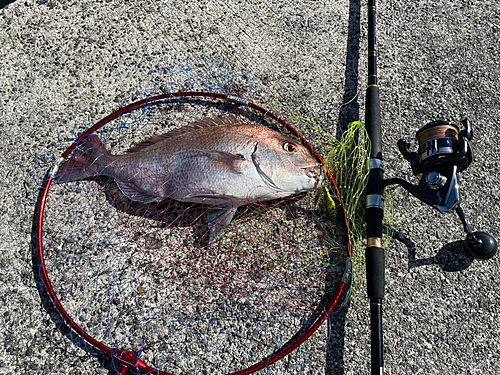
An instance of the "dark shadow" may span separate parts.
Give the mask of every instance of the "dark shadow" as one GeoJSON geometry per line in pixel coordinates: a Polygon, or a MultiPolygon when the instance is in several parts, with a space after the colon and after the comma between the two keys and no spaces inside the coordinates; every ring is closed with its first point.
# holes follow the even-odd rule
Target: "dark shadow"
{"type": "Polygon", "coordinates": [[[1,9],[14,2],[16,0],[4,0],[0,1],[0,9],[1,9]]]}
{"type": "MultiPolygon", "coordinates": [[[[145,203],[133,201],[124,195],[120,190],[114,180],[108,177],[96,177],[95,182],[101,186],[106,197],[107,202],[118,211],[122,212],[130,216],[138,217],[155,221],[157,229],[184,227],[195,228],[194,242],[189,245],[204,247],[209,245],[209,230],[207,214],[210,208],[216,207],[216,205],[211,206],[200,203],[182,202],[167,198],[159,202],[145,203]]],[[[287,210],[288,216],[293,217],[306,214],[306,209],[295,204],[307,195],[307,193],[303,193],[281,198],[251,203],[239,207],[232,221],[233,224],[243,221],[252,217],[264,216],[268,209],[278,205],[287,210]]],[[[156,239],[152,238],[150,239],[156,242],[156,239]]],[[[158,247],[162,244],[156,244],[158,247]]]]}
{"type": "Polygon", "coordinates": [[[96,177],[95,182],[101,186],[106,197],[107,202],[117,210],[129,215],[156,221],[158,228],[192,227],[196,228],[196,237],[194,245],[204,246],[208,246],[208,223],[206,216],[209,206],[184,202],[179,202],[172,199],[165,199],[159,202],[144,203],[133,201],[124,195],[119,189],[114,180],[108,177],[96,177]]]}
{"type": "Polygon", "coordinates": [[[326,351],[326,363],[325,374],[330,375],[337,375],[344,374],[344,362],[343,358],[345,342],[345,324],[348,311],[348,304],[336,314],[330,317],[328,320],[329,327],[328,328],[330,333],[326,351]]]}
{"type": "Polygon", "coordinates": [[[415,244],[401,233],[395,233],[394,239],[395,239],[403,243],[408,249],[408,269],[434,264],[439,265],[444,272],[455,272],[464,270],[470,266],[474,259],[466,250],[463,241],[457,241],[447,244],[441,248],[435,256],[428,258],[416,259],[416,249],[415,244]]]}
{"type": "Polygon", "coordinates": [[[360,8],[361,10],[360,0],[351,0],[349,11],[349,23],[347,43],[345,82],[343,100],[343,104],[339,112],[336,135],[337,139],[340,139],[342,135],[347,129],[348,124],[353,121],[359,120],[358,85],[359,48],[360,40],[360,8]]]}
{"type": "MultiPolygon", "coordinates": [[[[349,10],[349,22],[346,59],[345,82],[343,100],[343,104],[339,111],[336,134],[336,139],[341,139],[342,135],[348,129],[348,124],[359,119],[358,86],[358,80],[359,76],[358,72],[359,60],[360,38],[360,15],[361,7],[360,0],[351,0],[349,10]]],[[[344,367],[345,323],[349,305],[347,304],[337,313],[328,319],[330,336],[326,349],[326,358],[325,375],[339,375],[344,374],[344,367]]]]}

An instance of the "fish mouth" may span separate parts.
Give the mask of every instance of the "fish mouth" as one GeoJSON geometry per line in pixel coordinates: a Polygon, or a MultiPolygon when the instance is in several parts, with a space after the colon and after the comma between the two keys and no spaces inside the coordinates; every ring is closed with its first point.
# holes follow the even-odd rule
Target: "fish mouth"
{"type": "Polygon", "coordinates": [[[314,179],[319,183],[322,179],[323,173],[323,166],[320,164],[315,164],[315,165],[304,167],[305,173],[307,177],[314,179]]]}

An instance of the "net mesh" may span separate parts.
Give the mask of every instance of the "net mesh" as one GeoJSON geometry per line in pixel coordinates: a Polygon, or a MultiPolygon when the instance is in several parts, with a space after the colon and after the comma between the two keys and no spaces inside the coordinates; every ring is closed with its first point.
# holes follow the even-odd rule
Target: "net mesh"
{"type": "MultiPolygon", "coordinates": [[[[363,142],[366,136],[360,123],[352,123],[343,139],[337,140],[310,122],[271,101],[263,88],[254,86],[246,74],[234,72],[224,59],[203,57],[166,64],[156,69],[140,83],[137,93],[128,102],[179,91],[204,91],[230,94],[241,98],[240,103],[258,103],[289,123],[309,141],[335,176],[339,191],[326,180],[321,191],[246,205],[239,209],[229,227],[217,241],[208,244],[207,205],[175,201],[171,199],[145,204],[132,201],[123,195],[113,179],[103,176],[50,186],[43,218],[43,255],[49,279],[64,310],[86,333],[110,348],[135,353],[138,358],[154,368],[171,373],[224,374],[244,369],[271,356],[286,347],[305,331],[327,307],[345,271],[347,242],[345,227],[347,220],[354,245],[354,276],[351,288],[344,293],[341,301],[346,302],[363,274],[362,236],[362,201],[366,177],[365,166],[368,151],[363,142]]],[[[254,123],[274,128],[293,138],[288,131],[275,122],[246,106],[234,102],[208,99],[171,98],[161,102],[150,103],[125,113],[94,131],[112,154],[119,155],[143,141],[203,118],[230,114],[245,123],[254,123]]],[[[53,155],[37,163],[32,173],[40,186],[48,164],[69,145],[63,142],[55,145],[53,155]]],[[[300,350],[304,355],[324,350],[330,333],[322,331],[324,347],[303,345],[300,350]]],[[[299,363],[293,372],[301,372],[299,363]]]]}

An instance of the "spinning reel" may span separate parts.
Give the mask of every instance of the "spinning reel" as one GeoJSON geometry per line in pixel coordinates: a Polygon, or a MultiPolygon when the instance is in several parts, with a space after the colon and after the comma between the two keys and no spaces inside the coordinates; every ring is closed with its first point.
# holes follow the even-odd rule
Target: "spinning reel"
{"type": "Polygon", "coordinates": [[[465,241],[466,247],[475,259],[491,259],[497,251],[497,241],[489,234],[482,232],[472,232],[460,206],[459,189],[458,183],[461,172],[469,166],[473,160],[473,153],[470,142],[473,136],[472,128],[469,119],[461,121],[465,129],[461,130],[456,124],[444,121],[437,121],[427,124],[415,134],[419,145],[417,152],[410,152],[410,142],[403,140],[398,140],[398,148],[405,159],[410,162],[414,174],[421,174],[419,185],[414,185],[402,179],[394,178],[384,180],[384,186],[397,184],[401,186],[421,201],[443,212],[456,211],[463,225],[467,235],[465,241]]]}

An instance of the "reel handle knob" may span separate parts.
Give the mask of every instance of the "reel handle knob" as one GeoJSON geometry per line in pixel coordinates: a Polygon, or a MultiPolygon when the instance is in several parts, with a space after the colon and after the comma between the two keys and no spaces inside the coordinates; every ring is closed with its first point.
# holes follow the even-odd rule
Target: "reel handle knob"
{"type": "Polygon", "coordinates": [[[456,208],[456,211],[461,221],[467,234],[465,241],[465,245],[468,250],[472,256],[476,259],[485,260],[491,259],[495,255],[497,251],[497,243],[495,239],[490,235],[484,232],[479,231],[472,233],[472,232],[466,219],[462,209],[459,204],[456,208]]]}
{"type": "Polygon", "coordinates": [[[491,259],[495,255],[497,251],[497,243],[495,239],[490,235],[484,232],[476,232],[467,234],[465,241],[465,245],[468,250],[472,256],[476,259],[485,260],[491,259]]]}

